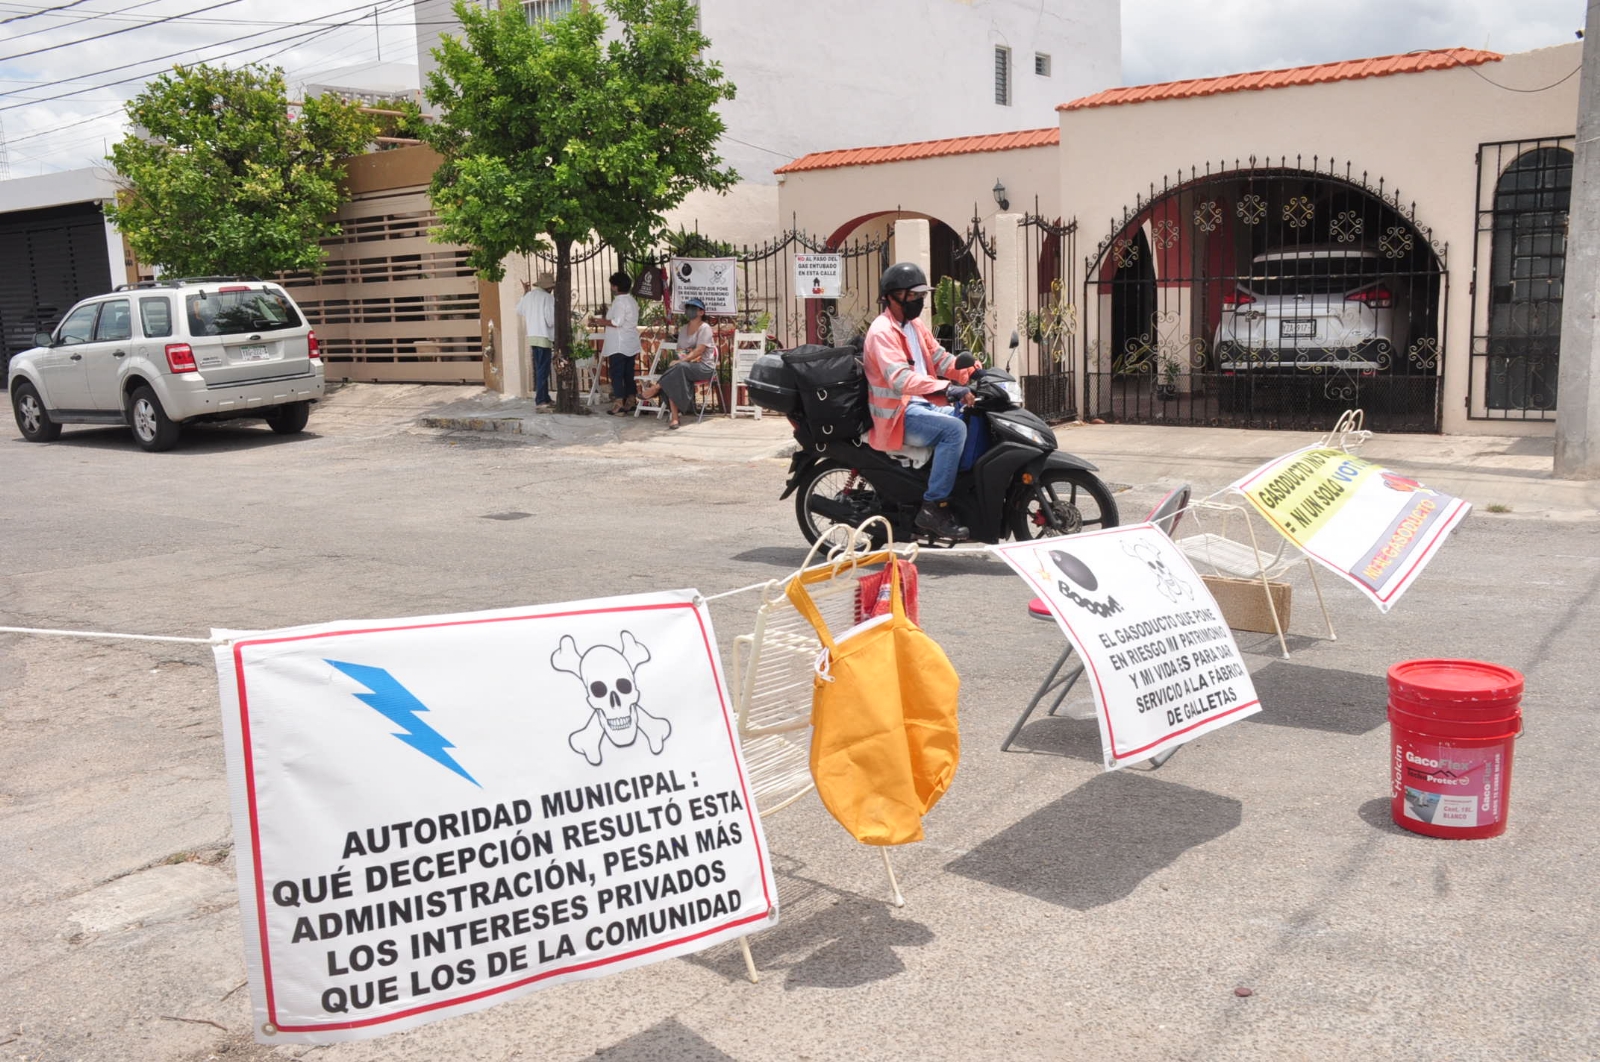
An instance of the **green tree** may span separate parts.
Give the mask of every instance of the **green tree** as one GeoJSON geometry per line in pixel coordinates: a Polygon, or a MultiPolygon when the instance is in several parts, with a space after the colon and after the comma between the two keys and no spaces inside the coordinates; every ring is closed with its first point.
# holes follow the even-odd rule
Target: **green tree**
{"type": "Polygon", "coordinates": [[[444,159],[432,182],[433,203],[441,221],[435,239],[469,246],[472,267],[486,280],[500,280],[506,256],[554,252],[556,264],[558,409],[576,409],[575,375],[571,363],[571,248],[595,237],[612,245],[624,259],[644,256],[665,227],[663,215],[696,189],[727,190],[738,178],[715,151],[725,126],[714,107],[735,94],[718,65],[702,58],[709,41],[696,29],[696,7],[687,0],[604,0],[620,32],[608,42],[606,16],[588,2],[559,18],[530,24],[514,2],[490,11],[456,0],[463,37],[442,36],[426,94],[441,113],[424,135],[444,159]]]}
{"type": "Polygon", "coordinates": [[[282,70],[253,66],[230,69],[201,65],[178,68],[155,79],[126,106],[135,131],[114,146],[109,157],[121,179],[121,191],[105,212],[126,237],[138,258],[174,275],[270,275],[283,271],[321,271],[324,258],[318,241],[337,230],[330,218],[342,201],[343,158],[364,150],[379,130],[374,119],[331,94],[305,101],[297,119],[291,118],[282,70]]]}

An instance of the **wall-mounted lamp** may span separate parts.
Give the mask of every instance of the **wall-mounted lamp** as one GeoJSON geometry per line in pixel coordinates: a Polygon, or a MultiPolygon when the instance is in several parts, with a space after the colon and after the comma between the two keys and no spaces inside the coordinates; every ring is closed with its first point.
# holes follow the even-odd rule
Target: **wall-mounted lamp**
{"type": "Polygon", "coordinates": [[[1007,197],[1007,190],[1001,181],[998,178],[993,189],[993,196],[996,203],[1002,211],[1009,209],[1009,201],[1007,197]]]}

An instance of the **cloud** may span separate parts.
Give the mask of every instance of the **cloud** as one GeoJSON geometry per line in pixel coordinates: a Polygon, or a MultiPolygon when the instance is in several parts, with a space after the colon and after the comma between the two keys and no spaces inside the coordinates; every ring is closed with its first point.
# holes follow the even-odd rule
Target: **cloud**
{"type": "Polygon", "coordinates": [[[1123,67],[1125,84],[1139,84],[1333,61],[1423,49],[1458,47],[1482,48],[1507,53],[1569,42],[1585,22],[1584,0],[1409,0],[1123,0],[1123,67]]]}
{"type": "MultiPolygon", "coordinates": [[[[122,105],[142,88],[142,79],[115,86],[106,83],[133,77],[153,76],[174,61],[202,61],[247,47],[253,50],[216,60],[226,66],[261,59],[285,69],[291,89],[309,74],[374,60],[377,44],[369,5],[364,19],[346,28],[331,28],[320,24],[355,19],[360,13],[329,14],[356,6],[357,0],[244,0],[194,18],[153,25],[97,40],[84,39],[136,24],[130,20],[196,11],[193,0],[157,0],[125,15],[116,14],[131,4],[94,3],[100,17],[73,22],[85,8],[0,25],[0,57],[73,41],[82,43],[0,63],[0,107],[25,106],[0,111],[13,177],[102,164],[107,145],[124,135],[122,105]],[[61,100],[32,102],[81,87],[87,91],[61,100]],[[296,44],[286,38],[320,29],[329,31],[296,44]],[[185,49],[191,50],[176,59],[154,59],[185,49]],[[152,60],[121,70],[99,73],[140,60],[152,60]],[[249,34],[260,34],[234,43],[223,43],[249,34]]],[[[409,1],[372,0],[386,8],[380,19],[384,60],[415,63],[415,37],[409,1]]]]}

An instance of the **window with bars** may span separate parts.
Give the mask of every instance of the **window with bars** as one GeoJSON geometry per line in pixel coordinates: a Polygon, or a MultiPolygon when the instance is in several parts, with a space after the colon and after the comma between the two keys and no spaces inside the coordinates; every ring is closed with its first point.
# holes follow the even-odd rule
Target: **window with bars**
{"type": "Polygon", "coordinates": [[[996,46],[994,51],[995,99],[997,105],[1007,106],[1011,105],[1011,51],[1008,47],[996,46]]]}
{"type": "Polygon", "coordinates": [[[576,0],[521,0],[526,17],[530,23],[554,20],[572,12],[576,0]]]}
{"type": "Polygon", "coordinates": [[[1035,53],[1035,72],[1037,76],[1047,77],[1051,77],[1051,55],[1044,53],[1035,53]]]}

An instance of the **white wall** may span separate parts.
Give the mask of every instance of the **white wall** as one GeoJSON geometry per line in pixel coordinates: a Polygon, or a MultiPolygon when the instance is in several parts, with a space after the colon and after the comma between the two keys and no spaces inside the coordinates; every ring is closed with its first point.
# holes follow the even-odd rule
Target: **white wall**
{"type": "Polygon", "coordinates": [[[738,97],[722,107],[728,130],[722,153],[747,181],[774,184],[773,168],[812,151],[1043,127],[1053,124],[1056,104],[1121,83],[1119,0],[815,0],[801,5],[784,0],[701,0],[703,30],[713,43],[710,53],[737,87],[738,97]],[[1012,105],[994,103],[994,46],[1012,48],[1012,105]],[[1034,52],[1051,54],[1052,77],[1034,74],[1034,52]]]}

